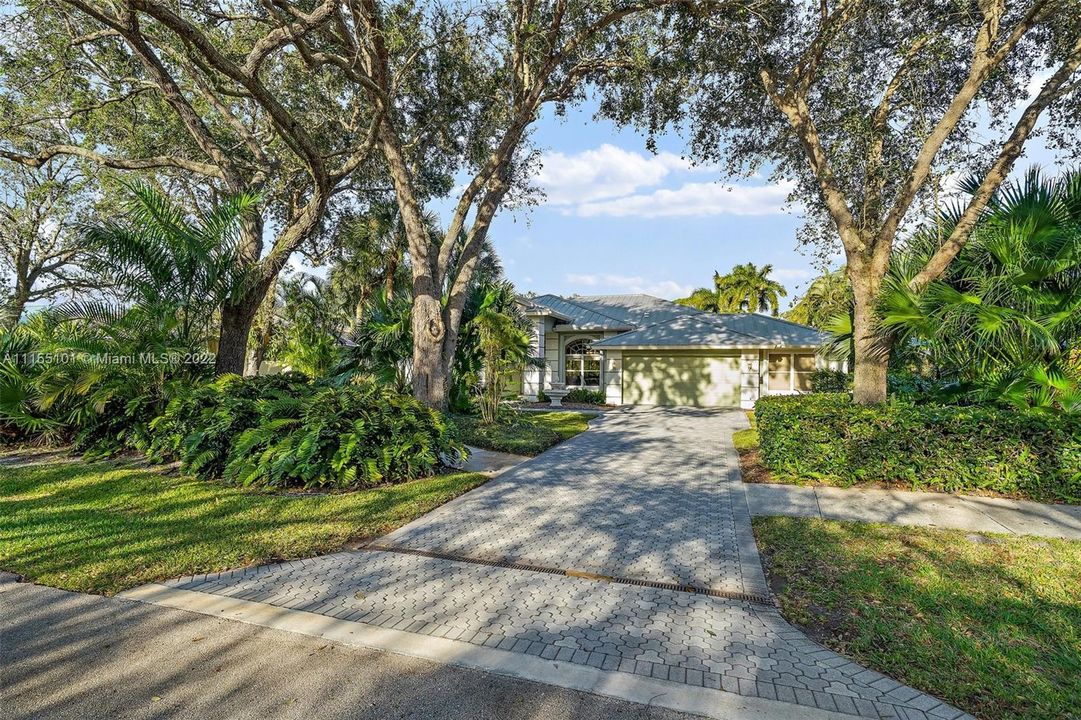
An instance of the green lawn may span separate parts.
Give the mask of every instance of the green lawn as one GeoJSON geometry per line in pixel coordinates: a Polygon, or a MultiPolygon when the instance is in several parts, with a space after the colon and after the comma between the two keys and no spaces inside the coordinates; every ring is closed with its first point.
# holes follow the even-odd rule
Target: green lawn
{"type": "Polygon", "coordinates": [[[756,519],[753,526],[773,585],[787,617],[830,647],[984,719],[1081,717],[1081,542],[1037,538],[979,535],[957,531],[773,517],[756,519]]]}
{"type": "Polygon", "coordinates": [[[114,462],[87,462],[68,460],[51,464],[0,468],[0,568],[24,575],[35,582],[71,590],[111,594],[136,585],[181,575],[221,570],[282,559],[310,556],[337,550],[348,541],[382,534],[485,482],[485,476],[468,473],[448,474],[370,490],[326,495],[274,495],[195,480],[185,475],[114,462]]]}
{"type": "Polygon", "coordinates": [[[536,455],[565,440],[586,430],[591,414],[568,412],[521,412],[515,421],[485,426],[477,418],[460,416],[454,418],[462,439],[466,444],[487,449],[530,456],[536,455]]]}
{"type": "Polygon", "coordinates": [[[750,424],[749,428],[733,432],[733,440],[736,450],[742,452],[750,450],[756,450],[759,445],[759,440],[756,421],[753,411],[748,411],[746,414],[750,424]]]}

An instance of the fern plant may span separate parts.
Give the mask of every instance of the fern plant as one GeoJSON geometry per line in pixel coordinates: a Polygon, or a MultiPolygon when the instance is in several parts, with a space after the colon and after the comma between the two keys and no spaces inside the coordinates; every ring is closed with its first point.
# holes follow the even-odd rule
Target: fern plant
{"type": "Polygon", "coordinates": [[[164,413],[151,422],[152,439],[148,453],[152,460],[159,462],[178,460],[184,469],[203,479],[217,478],[223,474],[236,437],[259,423],[269,402],[303,404],[312,391],[307,377],[298,372],[244,379],[237,375],[223,375],[210,382],[192,387],[171,400],[164,413]]]}
{"type": "Polygon", "coordinates": [[[375,383],[341,387],[324,387],[300,404],[282,399],[264,401],[260,406],[261,416],[257,425],[241,433],[233,446],[225,472],[228,480],[247,486],[327,488],[365,487],[430,475],[447,459],[462,457],[464,451],[454,438],[452,430],[439,413],[422,405],[412,397],[375,383]]]}

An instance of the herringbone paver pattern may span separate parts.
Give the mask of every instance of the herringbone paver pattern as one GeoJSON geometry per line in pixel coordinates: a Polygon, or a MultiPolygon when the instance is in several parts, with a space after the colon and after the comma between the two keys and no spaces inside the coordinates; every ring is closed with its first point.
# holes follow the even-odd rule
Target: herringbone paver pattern
{"type": "Polygon", "coordinates": [[[471,557],[511,559],[532,564],[672,583],[680,583],[750,594],[768,594],[750,531],[749,516],[734,451],[724,440],[741,416],[705,410],[684,409],[608,415],[591,431],[544,454],[543,458],[520,466],[488,484],[385,537],[383,543],[471,557]]]}
{"type": "MultiPolygon", "coordinates": [[[[768,605],[401,553],[363,550],[251,569],[170,581],[175,586],[510,651],[872,718],[965,718],[958,710],[819,646],[790,625],[768,605]]],[[[744,421],[742,414],[691,410],[642,410],[609,415],[595,428],[380,540],[381,544],[660,581],[689,583],[751,594],[767,592],[729,434],[744,421]]]]}

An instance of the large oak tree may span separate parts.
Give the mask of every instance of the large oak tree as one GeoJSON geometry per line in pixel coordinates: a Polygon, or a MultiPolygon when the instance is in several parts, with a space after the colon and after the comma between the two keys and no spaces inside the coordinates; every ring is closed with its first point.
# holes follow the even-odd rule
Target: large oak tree
{"type": "Polygon", "coordinates": [[[413,294],[413,393],[430,406],[444,406],[466,299],[491,222],[505,202],[525,190],[535,154],[530,144],[530,128],[546,104],[567,104],[581,99],[586,83],[616,68],[640,63],[649,16],[675,0],[513,0],[491,3],[450,2],[416,3],[348,0],[339,47],[307,48],[306,57],[314,68],[334,67],[367,91],[370,102],[382,118],[377,142],[395,191],[408,244],[413,294]],[[436,237],[430,231],[424,213],[434,197],[449,198],[453,206],[445,230],[436,237]],[[439,190],[428,179],[437,173],[458,181],[439,190]]]}
{"type": "Polygon", "coordinates": [[[0,58],[0,155],[30,167],[43,167],[59,156],[72,156],[118,171],[139,172],[160,183],[187,189],[196,204],[243,193],[261,196],[264,209],[246,224],[240,261],[251,269],[249,284],[222,307],[217,371],[242,372],[251,321],[272,283],[293,252],[322,232],[329,207],[352,192],[375,144],[378,118],[365,94],[333,66],[315,69],[303,59],[306,39],[334,33],[343,8],[338,2],[288,4],[253,0],[176,3],[147,0],[24,0],[4,9],[4,50],[0,58]]]}
{"type": "Polygon", "coordinates": [[[83,254],[78,236],[80,224],[85,221],[92,202],[85,179],[74,161],[67,159],[52,161],[37,171],[14,163],[0,161],[0,270],[9,286],[4,288],[3,304],[0,308],[0,327],[10,329],[18,323],[28,305],[65,296],[72,296],[94,286],[96,281],[82,268],[83,254]]]}
{"type": "Polygon", "coordinates": [[[766,166],[776,179],[796,180],[794,198],[806,206],[810,228],[829,228],[828,236],[840,239],[854,296],[855,366],[854,400],[868,404],[885,399],[887,354],[877,322],[876,304],[894,246],[924,200],[932,209],[948,175],[975,173],[979,179],[975,192],[963,198],[962,216],[912,282],[916,289],[939,277],[965,244],[976,221],[1044,121],[1049,140],[1065,145],[1076,142],[1081,94],[1081,2],[1071,0],[771,0],[733,16],[732,9],[707,2],[669,16],[665,34],[671,48],[649,65],[622,74],[610,87],[604,110],[618,119],[639,124],[655,135],[676,123],[690,127],[693,152],[700,160],[723,163],[735,174],[766,166]],[[734,18],[742,29],[733,33],[734,18]]]}

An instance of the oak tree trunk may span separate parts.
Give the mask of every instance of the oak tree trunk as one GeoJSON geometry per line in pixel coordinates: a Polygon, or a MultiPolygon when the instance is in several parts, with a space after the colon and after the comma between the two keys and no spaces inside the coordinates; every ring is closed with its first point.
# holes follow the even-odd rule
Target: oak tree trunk
{"type": "Polygon", "coordinates": [[[447,394],[448,369],[444,361],[444,342],[446,330],[442,313],[442,305],[440,297],[429,291],[423,294],[418,293],[415,282],[415,292],[412,313],[413,348],[412,377],[412,387],[414,396],[426,406],[438,409],[445,409],[447,394]]]}
{"type": "Polygon", "coordinates": [[[887,395],[887,376],[889,357],[889,348],[882,341],[878,333],[876,305],[877,299],[877,283],[871,283],[866,277],[853,281],[854,301],[853,328],[854,366],[853,389],[853,402],[862,405],[876,404],[885,402],[887,395]]]}
{"type": "Polygon", "coordinates": [[[29,293],[24,287],[17,287],[13,292],[10,298],[0,308],[0,327],[7,330],[13,330],[18,324],[24,311],[29,298],[29,293]]]}
{"type": "Polygon", "coordinates": [[[245,293],[224,305],[222,309],[218,349],[215,365],[215,373],[219,375],[229,373],[243,375],[245,371],[249,336],[255,316],[262,304],[271,283],[271,279],[262,279],[252,284],[245,293]]]}

